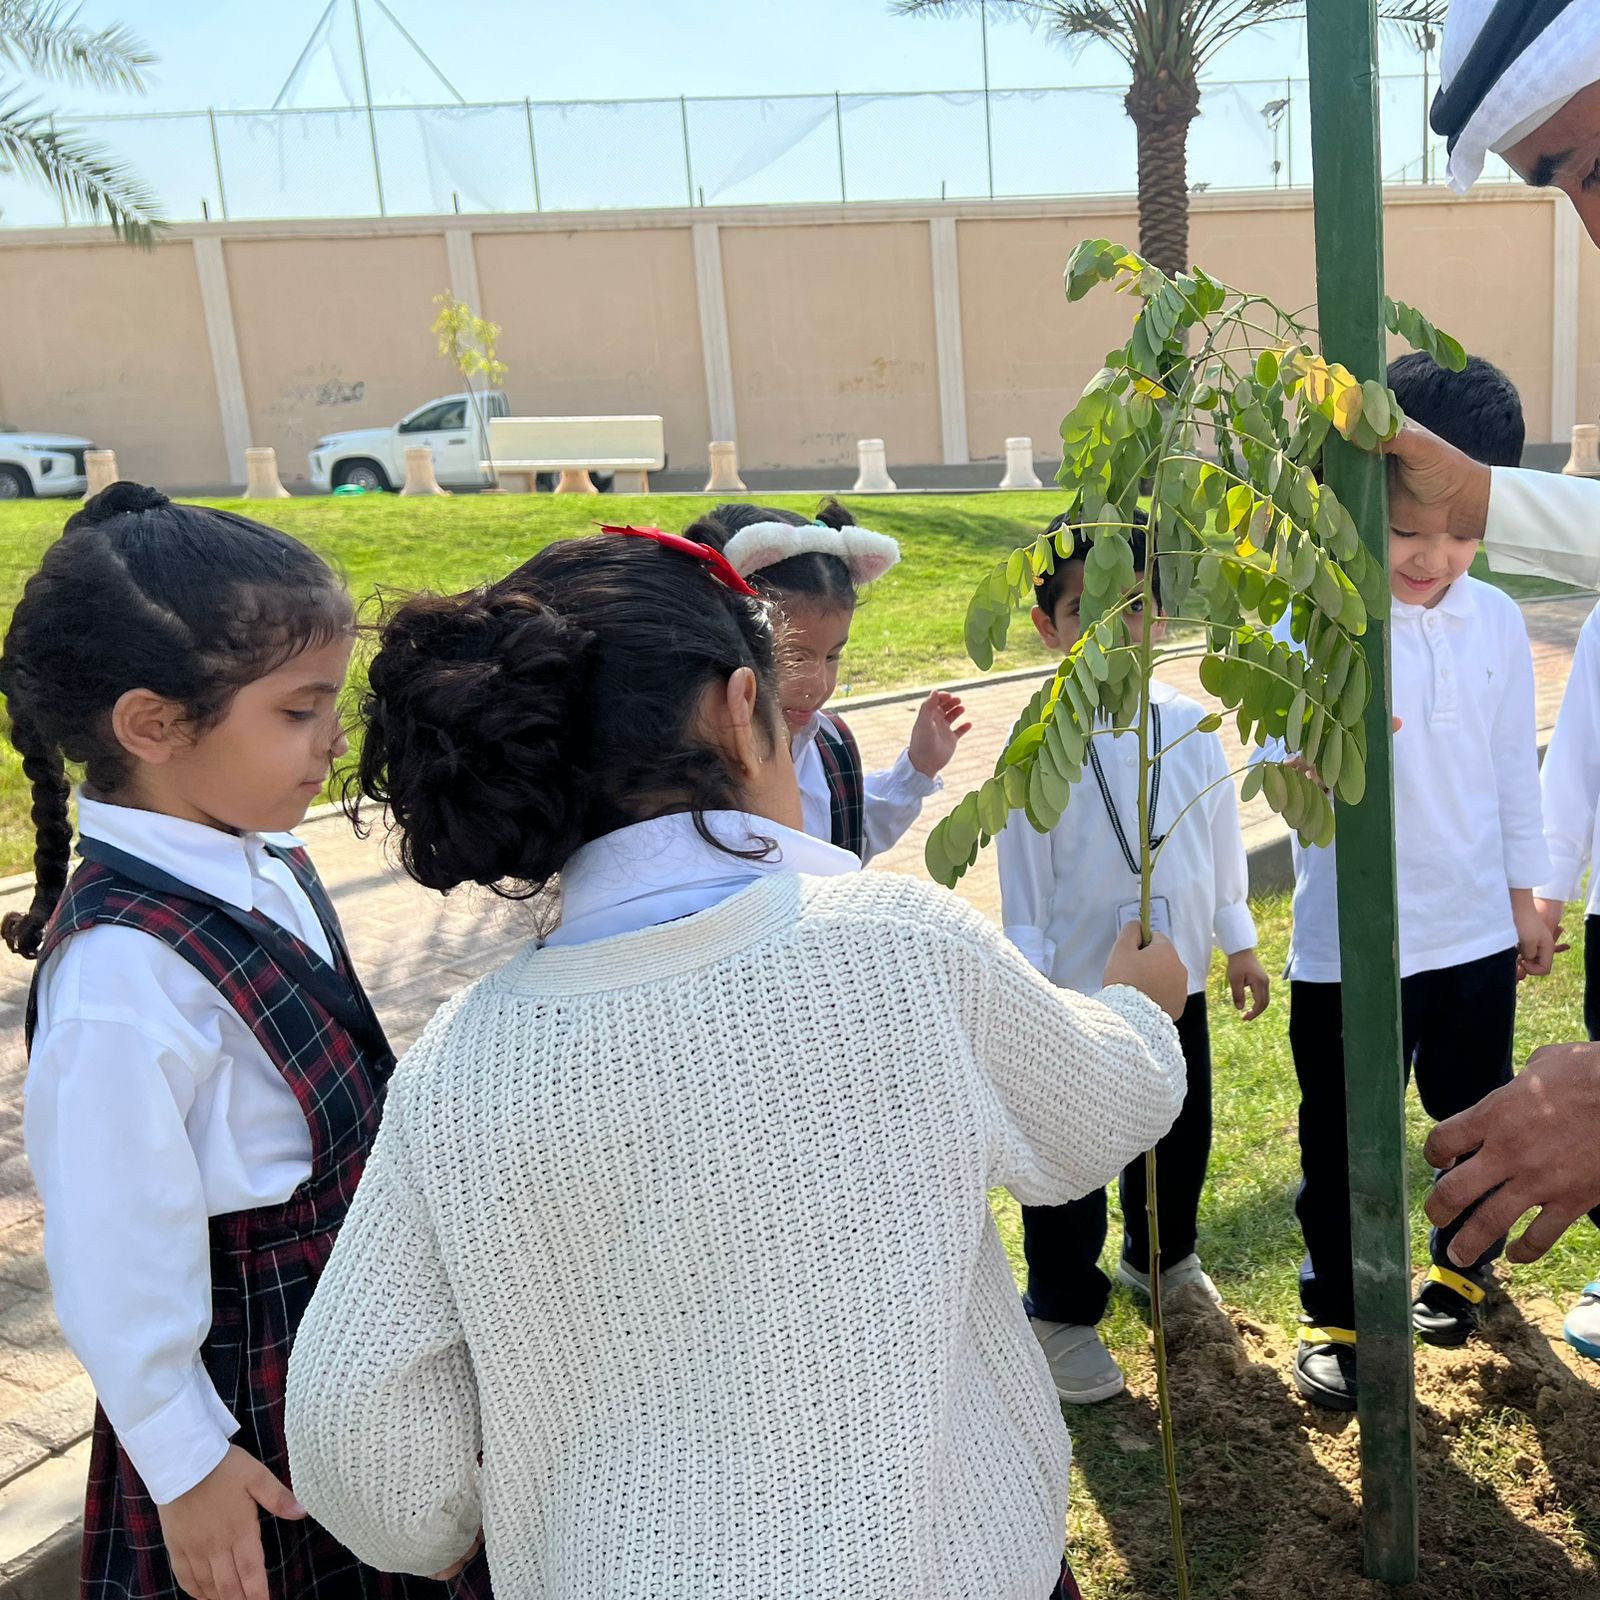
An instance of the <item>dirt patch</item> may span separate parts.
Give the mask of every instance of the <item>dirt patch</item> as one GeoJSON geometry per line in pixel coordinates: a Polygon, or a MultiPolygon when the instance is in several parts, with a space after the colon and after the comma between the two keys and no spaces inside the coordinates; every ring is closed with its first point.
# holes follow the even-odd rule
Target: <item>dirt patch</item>
{"type": "MultiPolygon", "coordinates": [[[[1278,1332],[1190,1300],[1169,1313],[1169,1339],[1192,1586],[1196,1600],[1388,1600],[1600,1600],[1600,1368],[1580,1360],[1560,1342],[1560,1311],[1548,1302],[1501,1303],[1478,1339],[1461,1351],[1418,1350],[1418,1466],[1422,1561],[1419,1582],[1397,1591],[1362,1576],[1358,1424],[1308,1407],[1294,1392],[1289,1374],[1294,1344],[1278,1332]]],[[[1174,1594],[1151,1370],[1131,1371],[1128,1396],[1071,1417],[1080,1494],[1075,1497],[1074,1555],[1088,1600],[1154,1600],[1174,1594]]]]}

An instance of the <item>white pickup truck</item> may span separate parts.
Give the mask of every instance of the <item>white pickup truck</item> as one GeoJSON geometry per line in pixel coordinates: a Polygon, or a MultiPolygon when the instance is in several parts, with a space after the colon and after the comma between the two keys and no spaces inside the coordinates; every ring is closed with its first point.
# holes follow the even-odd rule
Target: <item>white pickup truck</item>
{"type": "Polygon", "coordinates": [[[488,487],[494,479],[483,464],[488,454],[483,418],[510,415],[505,394],[493,391],[475,396],[462,393],[431,400],[394,425],[332,434],[320,440],[308,456],[312,487],[324,492],[351,484],[371,492],[399,489],[405,478],[404,452],[408,446],[425,445],[432,447],[437,481],[445,488],[488,487]]]}
{"type": "Polygon", "coordinates": [[[15,429],[0,426],[0,501],[36,497],[83,496],[87,487],[85,454],[96,447],[90,440],[73,436],[24,433],[15,429]]]}

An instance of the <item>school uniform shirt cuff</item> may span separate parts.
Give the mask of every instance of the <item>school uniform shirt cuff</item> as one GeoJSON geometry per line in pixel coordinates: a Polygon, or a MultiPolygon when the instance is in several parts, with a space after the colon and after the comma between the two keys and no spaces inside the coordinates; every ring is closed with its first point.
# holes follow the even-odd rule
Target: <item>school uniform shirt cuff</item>
{"type": "Polygon", "coordinates": [[[119,1439],[156,1505],[166,1505],[194,1487],[221,1463],[239,1426],[222,1402],[203,1367],[197,1362],[183,1386],[157,1413],[130,1427],[113,1425],[119,1439]]]}
{"type": "Polygon", "coordinates": [[[1214,932],[1217,944],[1224,954],[1229,956],[1255,947],[1258,942],[1256,928],[1248,907],[1243,904],[1233,904],[1217,908],[1214,921],[1214,932]]]}
{"type": "Polygon", "coordinates": [[[1505,867],[1508,886],[1515,889],[1529,888],[1554,876],[1552,861],[1541,837],[1519,845],[1508,840],[1505,851],[1505,867]]]}
{"type": "Polygon", "coordinates": [[[1567,903],[1578,899],[1582,882],[1584,863],[1579,856],[1551,849],[1550,875],[1533,892],[1537,898],[1567,903]]]}
{"type": "Polygon", "coordinates": [[[903,751],[893,766],[884,777],[879,793],[881,798],[890,803],[905,801],[922,801],[944,788],[942,777],[928,777],[913,766],[908,749],[903,751]]]}
{"type": "Polygon", "coordinates": [[[1054,945],[1040,929],[1026,926],[1008,926],[1003,931],[1033,968],[1046,977],[1050,978],[1055,954],[1054,945]]]}

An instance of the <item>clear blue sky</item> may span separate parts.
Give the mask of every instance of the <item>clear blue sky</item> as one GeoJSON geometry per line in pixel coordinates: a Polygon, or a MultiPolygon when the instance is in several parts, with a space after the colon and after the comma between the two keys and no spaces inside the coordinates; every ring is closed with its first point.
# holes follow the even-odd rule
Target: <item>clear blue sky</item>
{"type": "MultiPolygon", "coordinates": [[[[389,7],[468,100],[626,98],[656,96],[968,88],[981,83],[980,31],[977,17],[907,19],[893,15],[886,0],[560,0],[461,0],[446,9],[431,0],[388,0],[389,7]]],[[[323,12],[322,0],[85,0],[84,19],[129,23],[161,59],[143,102],[64,87],[49,91],[54,104],[71,111],[270,106],[323,12]]],[[[1073,57],[1020,22],[992,17],[988,28],[991,83],[995,88],[1118,82],[1118,62],[1103,46],[1073,57]]],[[[373,0],[362,0],[375,102],[415,103],[448,97],[373,0]]],[[[350,0],[339,0],[337,27],[308,62],[291,103],[303,106],[348,104],[360,97],[350,0]]],[[[1248,35],[1217,62],[1215,76],[1269,78],[1305,71],[1301,27],[1282,25],[1248,35]]],[[[1394,67],[1416,70],[1396,43],[1394,67]]]]}

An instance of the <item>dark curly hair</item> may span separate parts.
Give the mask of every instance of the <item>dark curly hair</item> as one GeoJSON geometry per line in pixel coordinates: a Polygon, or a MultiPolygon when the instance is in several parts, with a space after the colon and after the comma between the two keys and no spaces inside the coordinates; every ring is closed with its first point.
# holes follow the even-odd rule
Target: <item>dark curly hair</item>
{"type": "MultiPolygon", "coordinates": [[[[807,552],[763,568],[750,576],[750,583],[764,596],[791,608],[808,606],[828,611],[855,609],[861,597],[845,562],[837,556],[822,552],[807,552]]],[[[721,550],[740,530],[761,522],[778,522],[799,527],[813,521],[835,529],[856,526],[856,518],[836,498],[825,498],[813,520],[790,511],[744,503],[724,503],[686,528],[684,536],[721,550]]]]}
{"type": "Polygon", "coordinates": [[[349,807],[360,825],[362,797],[385,806],[405,871],[426,887],[444,891],[472,882],[510,898],[526,898],[544,888],[580,846],[606,833],[653,816],[689,810],[707,841],[726,849],[705,827],[704,811],[738,808],[741,784],[695,728],[702,691],[745,667],[756,675],[760,727],[775,745],[778,735],[773,633],[767,605],[724,589],[695,558],[644,539],[598,535],[555,542],[499,582],[454,596],[418,595],[403,602],[383,622],[362,708],[366,731],[349,807]]]}
{"type": "Polygon", "coordinates": [[[0,685],[9,717],[9,736],[32,788],[35,890],[29,911],[6,916],[0,934],[12,951],[32,960],[67,881],[71,852],[68,763],[80,767],[91,790],[115,797],[129,776],[129,758],[112,731],[112,712],[124,693],[142,688],[181,705],[193,731],[202,732],[223,719],[237,691],[302,651],[352,628],[352,602],[333,570],[310,549],[284,533],[232,513],[170,502],[160,491],[122,481],[96,495],[74,514],[23,589],[0,651],[0,685]]]}

